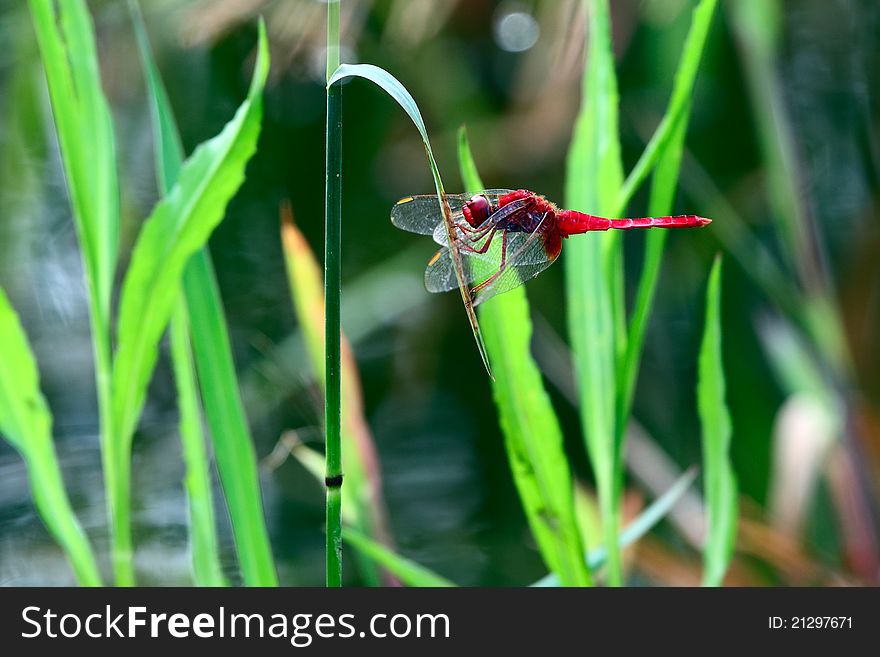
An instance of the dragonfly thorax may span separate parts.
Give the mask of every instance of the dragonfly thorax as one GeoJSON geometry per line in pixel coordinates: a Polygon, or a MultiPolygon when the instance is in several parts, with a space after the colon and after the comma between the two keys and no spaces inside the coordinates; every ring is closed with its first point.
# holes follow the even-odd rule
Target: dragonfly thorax
{"type": "Polygon", "coordinates": [[[535,210],[533,210],[520,214],[513,218],[505,220],[499,224],[499,228],[511,232],[532,233],[540,228],[543,231],[549,229],[552,219],[551,212],[535,210]]]}

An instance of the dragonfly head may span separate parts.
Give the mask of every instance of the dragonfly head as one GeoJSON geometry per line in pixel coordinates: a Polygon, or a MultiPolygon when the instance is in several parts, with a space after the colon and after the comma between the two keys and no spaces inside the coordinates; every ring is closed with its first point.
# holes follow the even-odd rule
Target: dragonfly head
{"type": "Polygon", "coordinates": [[[478,194],[473,196],[470,200],[465,203],[462,209],[462,214],[471,226],[477,227],[487,220],[490,214],[490,204],[485,195],[478,194]]]}

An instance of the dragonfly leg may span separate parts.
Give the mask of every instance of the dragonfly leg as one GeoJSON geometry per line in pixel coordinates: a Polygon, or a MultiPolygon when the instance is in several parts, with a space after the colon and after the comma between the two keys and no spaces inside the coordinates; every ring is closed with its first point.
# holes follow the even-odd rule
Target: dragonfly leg
{"type": "Polygon", "coordinates": [[[498,227],[493,224],[490,224],[483,227],[474,228],[465,222],[460,222],[455,225],[467,236],[467,241],[472,242],[477,242],[484,237],[491,231],[498,227]]]}
{"type": "Polygon", "coordinates": [[[506,266],[507,248],[507,238],[508,234],[506,230],[502,235],[501,252],[501,257],[498,270],[486,279],[474,287],[470,291],[472,300],[478,292],[485,288],[498,278],[505,270],[506,266]]]}
{"type": "Polygon", "coordinates": [[[462,250],[470,253],[483,254],[487,251],[490,246],[495,233],[497,230],[497,226],[493,226],[488,233],[488,236],[484,244],[478,248],[467,244],[459,240],[459,245],[462,250]]]}

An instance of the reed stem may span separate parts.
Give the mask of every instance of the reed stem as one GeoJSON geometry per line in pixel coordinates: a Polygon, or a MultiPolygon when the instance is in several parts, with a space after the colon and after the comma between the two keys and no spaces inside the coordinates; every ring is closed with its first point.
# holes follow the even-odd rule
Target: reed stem
{"type": "MultiPolygon", "coordinates": [[[[340,587],[342,579],[342,540],[341,507],[342,468],[341,457],[341,360],[340,345],[341,333],[340,310],[341,260],[341,86],[337,83],[327,88],[325,231],[324,275],[325,287],[325,465],[327,538],[326,543],[326,586],[340,587]]],[[[339,65],[339,1],[330,1],[328,6],[327,59],[327,80],[339,65]]]]}

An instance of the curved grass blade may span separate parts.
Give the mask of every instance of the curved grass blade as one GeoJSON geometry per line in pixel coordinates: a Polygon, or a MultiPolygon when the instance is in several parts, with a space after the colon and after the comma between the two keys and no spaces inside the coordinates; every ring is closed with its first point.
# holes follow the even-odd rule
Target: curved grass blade
{"type": "MultiPolygon", "coordinates": [[[[225,316],[213,266],[207,246],[191,257],[184,272],[183,288],[200,387],[224,493],[231,519],[236,547],[245,584],[252,586],[273,585],[277,583],[262,506],[256,457],[241,398],[225,316]]],[[[148,87],[153,119],[158,181],[164,194],[177,182],[183,159],[183,150],[170,104],[153,58],[137,3],[132,0],[130,7],[148,87]]]]}
{"type": "MultiPolygon", "coordinates": [[[[186,470],[185,487],[189,505],[190,540],[195,584],[201,586],[225,586],[226,580],[222,573],[215,524],[209,460],[202,428],[202,410],[197,391],[197,380],[190,336],[190,322],[185,300],[182,294],[171,317],[170,332],[171,356],[178,392],[178,404],[180,415],[180,434],[186,470]]],[[[142,17],[136,0],[130,0],[129,6],[148,89],[153,127],[157,179],[160,191],[165,196],[177,180],[184,157],[183,150],[168,99],[152,54],[142,17]]],[[[204,339],[201,332],[194,339],[204,339]]],[[[191,262],[187,267],[187,272],[193,269],[191,262]]]]}
{"type": "MultiPolygon", "coordinates": [[[[686,492],[697,476],[697,470],[695,466],[688,470],[664,493],[659,497],[620,533],[618,546],[621,550],[634,543],[644,536],[666,516],[686,492]]],[[[585,556],[590,569],[595,572],[606,564],[608,551],[602,546],[592,550],[585,556]]],[[[549,587],[560,586],[560,581],[557,575],[551,573],[532,585],[538,587],[549,587]]]]}
{"type": "MultiPolygon", "coordinates": [[[[423,118],[413,97],[397,79],[382,68],[367,64],[343,64],[337,68],[328,81],[328,88],[346,77],[359,77],[369,80],[384,90],[404,109],[417,128],[422,139],[434,181],[439,204],[445,220],[448,243],[454,245],[455,230],[440,173],[435,160],[423,118]]],[[[450,250],[463,302],[479,352],[490,378],[493,377],[489,359],[467,286],[464,281],[460,251],[454,246],[450,250]]]]}
{"type": "Polygon", "coordinates": [[[74,0],[56,4],[53,0],[28,0],[46,77],[87,286],[101,435],[102,458],[111,524],[111,547],[117,584],[132,583],[134,577],[130,558],[130,541],[126,533],[116,530],[129,524],[129,510],[115,500],[116,483],[126,472],[116,472],[117,447],[112,419],[111,381],[112,371],[110,316],[111,295],[116,265],[119,229],[119,189],[116,169],[115,142],[111,113],[101,86],[93,26],[84,0],[74,0]],[[114,520],[113,513],[119,516],[119,525],[114,520]]]}
{"type": "Polygon", "coordinates": [[[4,291],[0,287],[0,343],[2,350],[0,357],[0,431],[22,456],[27,464],[30,486],[38,512],[49,531],[65,552],[79,583],[85,586],[101,586],[101,580],[91,546],[74,513],[66,493],[51,434],[52,417],[39,386],[39,374],[31,348],[20,322],[4,291]]]}
{"type": "MultiPolygon", "coordinates": [[[[618,211],[615,216],[623,214],[634,193],[644,181],[651,170],[655,169],[649,212],[649,216],[663,216],[671,213],[683,149],[683,143],[689,116],[694,85],[709,29],[718,0],[701,0],[692,13],[692,19],[675,76],[672,93],[667,111],[633,169],[624,182],[618,202],[618,211]]],[[[664,234],[664,231],[652,231],[648,234],[664,234]]]]}
{"type": "MultiPolygon", "coordinates": [[[[562,431],[530,349],[532,327],[525,287],[520,286],[481,305],[479,311],[488,354],[496,365],[497,376],[492,384],[512,473],[529,523],[547,567],[558,575],[560,581],[567,586],[591,585],[590,573],[584,560],[584,549],[575,515],[574,492],[570,469],[564,452],[562,431]]],[[[465,191],[476,192],[484,188],[471,152],[464,127],[459,131],[458,156],[465,191]]]]}
{"type": "Polygon", "coordinates": [[[704,566],[703,583],[708,586],[720,586],[732,555],[736,535],[737,515],[737,484],[730,458],[730,449],[732,429],[730,416],[726,401],[725,383],[722,354],[721,313],[721,273],[722,261],[720,255],[715,259],[710,276],[707,290],[705,327],[699,357],[699,377],[697,391],[697,401],[702,428],[704,483],[704,495],[707,517],[707,533],[704,549],[704,566]]]}
{"type": "MultiPolygon", "coordinates": [[[[161,200],[145,223],[137,240],[121,291],[118,330],[118,347],[113,370],[113,424],[119,444],[116,466],[123,475],[113,482],[117,508],[128,508],[130,496],[128,477],[132,436],[145,401],[147,385],[156,362],[159,341],[170,319],[186,264],[190,257],[204,245],[215,226],[221,221],[227,204],[243,181],[245,168],[256,147],[262,113],[262,93],[268,70],[268,52],[264,27],[261,23],[257,61],[248,97],[232,119],[218,136],[202,144],[182,166],[179,178],[169,194],[161,200]]],[[[229,486],[226,476],[246,477],[231,459],[242,452],[217,448],[216,453],[222,481],[229,486]]],[[[247,574],[266,583],[274,583],[274,572],[247,574]]],[[[237,531],[236,540],[266,543],[258,537],[240,537],[237,531]]],[[[253,509],[230,511],[235,519],[253,509]]],[[[118,532],[130,535],[130,526],[117,527],[118,532]]],[[[263,568],[271,568],[271,559],[262,559],[263,568]]],[[[255,481],[247,484],[257,486],[255,481]]]]}
{"type": "Polygon", "coordinates": [[[405,585],[413,587],[452,587],[456,586],[453,582],[408,559],[396,554],[385,546],[372,540],[349,527],[344,527],[342,533],[344,540],[352,545],[358,550],[388,570],[401,580],[405,585]]]}
{"type": "MultiPolygon", "coordinates": [[[[691,24],[676,73],[669,106],[660,126],[646,149],[646,154],[656,142],[656,163],[647,213],[651,216],[672,215],[694,86],[717,0],[702,0],[694,10],[691,24]]],[[[622,435],[631,409],[648,321],[653,304],[668,232],[663,231],[648,231],[645,244],[645,258],[630,322],[625,353],[618,374],[617,418],[618,444],[623,445],[622,435]]],[[[621,194],[619,209],[622,214],[631,194],[638,185],[634,179],[635,168],[621,194]]]]}
{"type": "MultiPolygon", "coordinates": [[[[615,370],[617,354],[621,347],[622,287],[622,254],[619,235],[586,234],[566,245],[565,262],[568,321],[579,399],[579,409],[587,451],[595,474],[606,545],[610,546],[608,562],[608,582],[618,586],[622,580],[622,564],[617,542],[620,520],[619,502],[622,470],[616,438],[615,415],[615,370]]],[[[590,14],[587,60],[583,80],[582,105],[576,121],[566,167],[566,207],[607,217],[616,210],[623,177],[618,130],[618,94],[611,43],[608,0],[585,0],[585,7],[590,14]]]]}

